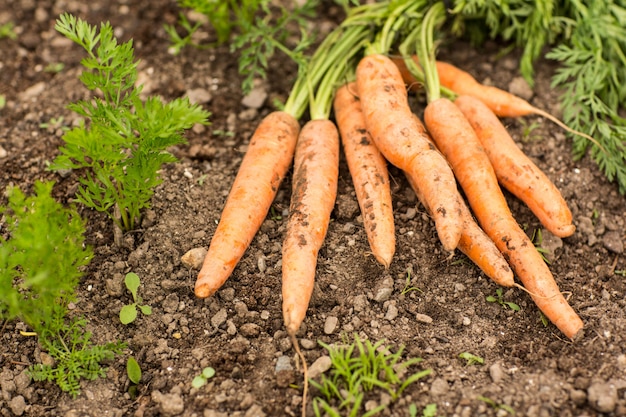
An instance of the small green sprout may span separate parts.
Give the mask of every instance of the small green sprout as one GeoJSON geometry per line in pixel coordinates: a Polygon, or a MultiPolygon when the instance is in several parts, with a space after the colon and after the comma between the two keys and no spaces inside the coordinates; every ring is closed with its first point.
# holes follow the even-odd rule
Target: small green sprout
{"type": "Polygon", "coordinates": [[[202,387],[207,384],[209,379],[213,377],[215,374],[215,369],[211,367],[205,367],[202,371],[202,373],[196,376],[192,381],[192,387],[198,389],[202,387]]]}
{"type": "Polygon", "coordinates": [[[55,130],[59,128],[64,131],[68,131],[69,127],[63,125],[64,119],[63,115],[57,118],[52,118],[47,122],[40,123],[39,126],[42,129],[51,130],[55,130]]]}
{"type": "Polygon", "coordinates": [[[127,371],[127,375],[129,379],[132,383],[136,385],[140,382],[142,374],[141,368],[140,366],[134,357],[130,356],[127,361],[126,369],[127,371]]]}
{"type": "Polygon", "coordinates": [[[496,296],[488,296],[486,297],[486,301],[491,303],[495,302],[499,304],[504,308],[506,309],[508,308],[514,311],[520,311],[520,307],[516,303],[504,301],[503,296],[503,292],[501,288],[497,288],[499,289],[496,289],[496,296]]]}
{"type": "Polygon", "coordinates": [[[355,334],[353,342],[337,346],[326,345],[322,342],[317,342],[328,351],[332,364],[329,376],[322,374],[320,383],[312,379],[310,383],[320,391],[320,396],[313,398],[313,407],[316,417],[325,414],[338,416],[343,409],[349,416],[372,416],[384,410],[387,406],[383,404],[363,414],[359,414],[366,393],[376,388],[383,389],[391,396],[392,401],[396,400],[409,385],[430,374],[430,369],[422,370],[411,374],[405,378],[399,373],[420,362],[421,358],[413,358],[399,363],[403,350],[402,346],[397,352],[392,353],[389,347],[383,345],[384,339],[373,344],[368,340],[363,341],[355,334]]]}
{"type": "Polygon", "coordinates": [[[480,364],[480,365],[484,364],[484,360],[483,358],[468,352],[463,352],[459,354],[459,358],[466,360],[466,364],[467,366],[480,364]]]}
{"type": "Polygon", "coordinates": [[[482,396],[478,396],[477,399],[484,402],[490,406],[496,411],[498,411],[502,410],[512,415],[515,415],[515,410],[511,407],[505,404],[500,404],[491,399],[487,397],[482,396]]]}
{"type": "Polygon", "coordinates": [[[44,68],[44,72],[51,73],[59,73],[63,70],[65,65],[62,63],[50,63],[44,68]]]}
{"type": "Polygon", "coordinates": [[[420,288],[411,285],[411,270],[407,271],[407,276],[405,281],[405,285],[402,291],[401,290],[401,295],[405,295],[413,291],[416,291],[423,292],[420,288]]]}
{"type": "Polygon", "coordinates": [[[548,264],[550,264],[550,261],[546,258],[545,254],[550,254],[550,251],[547,250],[541,247],[543,243],[543,237],[541,229],[536,229],[531,240],[540,254],[543,260],[548,264]]]}
{"type": "Polygon", "coordinates": [[[422,417],[436,417],[437,413],[437,404],[435,403],[429,403],[431,404],[427,404],[423,410],[422,415],[422,417]]]}
{"type": "Polygon", "coordinates": [[[0,110],[4,108],[6,105],[6,96],[2,94],[0,94],[0,110]]]}
{"type": "Polygon", "coordinates": [[[145,315],[149,315],[153,312],[149,305],[143,305],[143,299],[138,295],[137,291],[140,285],[140,277],[135,273],[130,273],[126,274],[125,279],[125,285],[133,297],[133,303],[124,306],[121,310],[119,316],[122,324],[128,324],[133,322],[137,317],[137,308],[145,315]]]}
{"type": "Polygon", "coordinates": [[[13,40],[17,38],[17,34],[15,30],[13,22],[8,22],[0,25],[0,39],[7,38],[11,39],[13,40]]]}
{"type": "Polygon", "coordinates": [[[533,133],[540,125],[539,123],[535,122],[530,123],[530,124],[526,122],[522,119],[519,120],[523,128],[522,131],[522,141],[525,142],[540,140],[542,137],[533,133]]]}

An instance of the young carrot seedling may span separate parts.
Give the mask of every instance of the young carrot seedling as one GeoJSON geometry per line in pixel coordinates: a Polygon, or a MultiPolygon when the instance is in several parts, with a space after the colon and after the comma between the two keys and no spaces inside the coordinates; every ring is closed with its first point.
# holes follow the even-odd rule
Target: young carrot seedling
{"type": "Polygon", "coordinates": [[[152,314],[151,306],[142,304],[143,300],[138,294],[138,289],[140,285],[140,279],[138,275],[132,272],[125,275],[125,285],[131,294],[133,299],[133,303],[123,306],[119,315],[122,324],[131,324],[137,317],[137,310],[139,309],[146,316],[152,314]]]}
{"type": "Polygon", "coordinates": [[[68,392],[73,398],[79,394],[81,378],[92,380],[106,375],[106,370],[100,365],[103,361],[112,359],[124,349],[125,345],[119,342],[92,345],[91,334],[85,329],[87,320],[77,317],[68,317],[69,310],[68,305],[76,299],[76,289],[84,267],[88,265],[92,257],[92,250],[84,244],[84,223],[74,207],[66,208],[51,197],[53,182],[36,182],[34,196],[27,196],[17,187],[7,188],[8,204],[0,207],[0,228],[4,231],[0,236],[0,321],[17,319],[29,326],[37,337],[42,350],[48,353],[54,360],[54,364],[34,364],[28,368],[28,375],[37,381],[48,381],[56,383],[62,391],[68,392]]]}
{"type": "Polygon", "coordinates": [[[211,367],[205,367],[202,371],[202,373],[196,376],[192,381],[192,387],[198,389],[207,384],[208,380],[214,376],[215,374],[215,369],[211,367]]]}
{"type": "Polygon", "coordinates": [[[486,301],[493,303],[495,302],[499,304],[504,308],[506,309],[508,308],[514,311],[520,311],[520,309],[519,305],[515,304],[516,303],[504,301],[502,288],[498,288],[497,290],[496,288],[496,296],[488,296],[486,297],[486,301]]]}
{"type": "Polygon", "coordinates": [[[50,165],[50,170],[75,169],[84,169],[76,196],[79,201],[89,207],[107,214],[120,229],[127,231],[135,229],[140,221],[142,210],[149,207],[155,187],[162,182],[158,173],[164,164],[178,161],[168,150],[171,146],[185,143],[182,133],[197,123],[206,124],[209,114],[197,105],[192,105],[187,98],[179,98],[165,104],[159,97],[153,96],[144,101],[139,96],[142,86],[135,86],[138,74],[131,41],[119,44],[113,35],[113,29],[109,23],[101,24],[99,33],[97,28],[69,14],[62,14],[56,23],[56,30],[85,49],[88,56],[81,61],[85,69],[79,78],[89,90],[98,91],[91,99],[70,104],[69,108],[85,119],[80,125],[65,133],[63,137],[65,144],[60,150],[60,154],[50,165]]]}
{"type": "Polygon", "coordinates": [[[459,358],[463,359],[466,361],[466,365],[468,366],[477,364],[480,365],[484,364],[484,360],[483,358],[468,352],[463,352],[459,354],[459,358]]]}

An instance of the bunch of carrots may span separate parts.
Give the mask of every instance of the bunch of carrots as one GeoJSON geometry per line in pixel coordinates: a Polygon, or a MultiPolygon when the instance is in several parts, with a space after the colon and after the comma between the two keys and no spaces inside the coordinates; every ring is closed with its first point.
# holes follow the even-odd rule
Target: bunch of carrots
{"type": "Polygon", "coordinates": [[[440,242],[446,251],[460,250],[497,284],[509,287],[516,286],[528,292],[541,311],[566,336],[573,339],[583,329],[583,322],[565,299],[545,261],[510,213],[501,185],[528,205],[547,230],[560,237],[571,236],[575,231],[570,210],[555,185],[517,146],[498,118],[536,114],[549,118],[565,128],[557,119],[508,92],[478,83],[471,75],[447,63],[436,61],[435,34],[445,18],[445,4],[426,0],[409,0],[377,3],[354,7],[344,21],[322,42],[298,76],[285,107],[266,116],[252,136],[195,285],[197,297],[212,296],[230,276],[267,215],[282,180],[293,165],[292,193],[282,255],[282,290],[284,323],[293,340],[304,319],[313,289],[318,252],[324,241],[336,197],[340,146],[344,152],[358,200],[370,248],[377,261],[388,269],[395,252],[394,222],[387,162],[401,169],[434,222],[440,242]],[[415,86],[426,88],[427,102],[422,120],[409,108],[408,93],[415,86]],[[308,109],[310,119],[301,127],[299,122],[308,109]]]}

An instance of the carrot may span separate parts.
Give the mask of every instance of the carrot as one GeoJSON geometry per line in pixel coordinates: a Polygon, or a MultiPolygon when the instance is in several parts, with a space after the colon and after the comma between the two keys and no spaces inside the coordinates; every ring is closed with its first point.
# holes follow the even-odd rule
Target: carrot
{"type": "MultiPolygon", "coordinates": [[[[475,221],[469,209],[464,202],[461,205],[463,220],[463,228],[460,240],[457,248],[463,253],[491,279],[499,285],[507,287],[515,286],[513,272],[505,259],[494,243],[478,225],[475,221]]],[[[405,173],[410,185],[416,194],[421,203],[429,210],[425,203],[421,194],[415,184],[416,180],[409,174],[405,173]]]]}
{"type": "Polygon", "coordinates": [[[431,210],[440,241],[445,249],[451,251],[455,249],[459,241],[463,227],[460,204],[460,199],[453,173],[445,160],[429,140],[424,127],[418,119],[413,117],[408,102],[407,92],[398,68],[391,59],[381,54],[373,53],[362,58],[357,66],[356,77],[358,90],[367,127],[377,147],[389,162],[419,179],[418,186],[431,210]]]}
{"type": "Polygon", "coordinates": [[[374,256],[385,268],[389,267],[395,251],[395,233],[392,202],[387,162],[374,143],[369,132],[366,127],[359,98],[356,94],[356,82],[351,82],[342,86],[336,91],[334,101],[334,112],[349,170],[351,174],[357,198],[362,214],[364,226],[370,247],[374,256]]]}
{"type": "Polygon", "coordinates": [[[532,242],[519,226],[513,217],[498,184],[495,172],[471,125],[457,106],[447,98],[441,98],[429,103],[425,110],[424,120],[435,142],[450,163],[461,186],[480,225],[503,254],[541,311],[568,337],[572,338],[583,328],[583,322],[567,302],[560,291],[551,272],[532,242]]]}
{"type": "Polygon", "coordinates": [[[561,237],[571,236],[575,231],[575,227],[572,223],[572,214],[561,194],[555,185],[521,150],[516,144],[498,118],[482,101],[470,96],[461,96],[456,99],[455,103],[469,121],[477,135],[490,160],[500,184],[525,203],[549,231],[555,235],[561,237]]]}
{"type": "Polygon", "coordinates": [[[294,157],[294,168],[290,212],[282,252],[282,279],[283,315],[286,328],[290,335],[295,335],[304,319],[313,290],[318,253],[326,234],[332,210],[335,203],[338,177],[339,137],[337,129],[332,121],[325,119],[307,121],[299,136],[294,157]]]}
{"type": "MultiPolygon", "coordinates": [[[[441,61],[436,61],[436,67],[440,80],[441,86],[459,95],[467,95],[477,98],[487,105],[498,117],[505,117],[514,118],[532,115],[544,117],[570,133],[586,138],[592,142],[605,152],[604,148],[592,137],[569,127],[555,116],[541,109],[534,106],[522,98],[499,88],[482,84],[475,79],[471,74],[449,63],[441,61]]],[[[407,67],[403,58],[393,58],[394,63],[398,66],[404,80],[414,90],[422,86],[407,67]]],[[[414,62],[419,63],[418,56],[412,56],[414,62]]]]}
{"type": "Polygon", "coordinates": [[[285,112],[277,111],[266,115],[252,136],[247,150],[224,207],[222,214],[195,284],[195,295],[202,298],[211,296],[224,284],[231,274],[263,222],[282,180],[291,164],[299,131],[299,124],[293,116],[285,112]]]}

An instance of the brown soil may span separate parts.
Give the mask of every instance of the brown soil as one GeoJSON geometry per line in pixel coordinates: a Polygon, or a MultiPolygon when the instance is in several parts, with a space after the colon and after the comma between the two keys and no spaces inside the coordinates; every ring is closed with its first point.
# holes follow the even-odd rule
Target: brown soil
{"type": "MultiPolygon", "coordinates": [[[[0,189],[11,183],[28,190],[36,179],[55,179],[55,195],[63,204],[72,201],[77,175],[63,177],[45,170],[62,143],[60,126],[46,129],[39,125],[63,116],[63,125],[71,125],[77,118],[65,105],[89,95],[78,79],[82,51],[53,31],[54,21],[65,10],[95,23],[109,19],[122,40],[133,38],[146,93],[162,95],[166,100],[199,92],[212,95],[203,107],[212,112],[211,126],[187,132],[188,144],[172,150],[181,163],[168,165],[140,229],[123,237],[123,246],[114,245],[112,226],[104,215],[79,207],[88,224],[86,238],[96,254],[81,282],[76,310],[87,317],[97,342],[120,340],[128,343],[128,351],[110,363],[107,378],[83,383],[81,396],[73,400],[52,384],[30,382],[25,376],[26,367],[41,360],[35,339],[20,335],[21,323],[8,322],[1,332],[0,381],[0,415],[59,416],[259,416],[298,415],[301,401],[301,373],[276,375],[277,358],[287,356],[293,369],[298,365],[281,320],[280,249],[286,218],[268,218],[233,275],[215,297],[197,300],[192,291],[197,271],[181,263],[181,256],[192,248],[207,247],[251,133],[264,115],[271,111],[274,98],[285,100],[296,73],[295,65],[281,57],[272,62],[269,79],[258,87],[269,96],[258,110],[243,104],[236,58],[226,47],[203,51],[187,48],[178,57],[168,53],[168,39],[162,24],[175,22],[178,12],[174,1],[104,0],[79,1],[0,0],[0,23],[15,22],[18,40],[0,39],[0,92],[8,101],[0,113],[0,189]],[[121,284],[123,275],[132,270],[142,278],[141,295],[155,312],[126,327],[119,322],[118,312],[129,299],[121,284]],[[138,398],[129,397],[125,361],[132,353],[144,369],[138,398]],[[216,375],[205,388],[193,389],[190,382],[205,366],[215,367],[216,375]],[[65,63],[63,71],[53,74],[44,70],[53,63],[65,63]]],[[[524,291],[504,289],[504,299],[522,307],[517,313],[485,300],[499,288],[459,253],[451,258],[440,249],[434,226],[415,198],[400,172],[391,167],[397,232],[397,254],[387,272],[370,257],[348,168],[341,162],[337,204],[319,260],[316,289],[300,336],[308,364],[328,353],[315,342],[335,343],[354,332],[373,341],[384,339],[391,346],[407,346],[403,358],[420,357],[425,360],[413,370],[431,368],[434,373],[412,385],[380,415],[407,416],[412,402],[420,412],[426,404],[437,403],[439,416],[507,415],[478,397],[509,406],[520,416],[626,416],[626,321],[624,240],[626,205],[615,184],[608,182],[589,159],[573,160],[569,141],[558,128],[539,118],[505,121],[523,150],[556,182],[572,209],[578,232],[563,241],[544,232],[544,247],[552,250],[550,266],[562,290],[585,323],[584,337],[574,342],[565,339],[552,325],[543,326],[538,310],[524,291]],[[468,366],[458,355],[466,351],[484,358],[484,364],[468,366]],[[408,273],[415,290],[403,294],[408,273]],[[539,125],[528,134],[531,122],[539,125]]],[[[459,44],[445,47],[446,58],[468,69],[480,80],[508,89],[520,82],[517,56],[496,57],[497,44],[478,50],[459,44]]],[[[553,67],[547,62],[539,68],[531,99],[535,105],[558,114],[558,93],[548,87],[553,67]]],[[[513,213],[530,235],[540,226],[528,209],[507,194],[513,213]]],[[[273,206],[279,215],[289,207],[290,177],[286,178],[273,206]]],[[[319,17],[319,27],[331,26],[339,11],[328,6],[319,17]]],[[[371,407],[389,399],[376,389],[365,397],[371,407]]]]}

